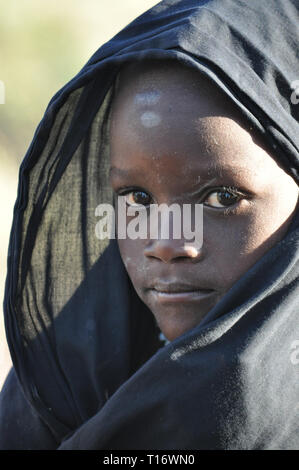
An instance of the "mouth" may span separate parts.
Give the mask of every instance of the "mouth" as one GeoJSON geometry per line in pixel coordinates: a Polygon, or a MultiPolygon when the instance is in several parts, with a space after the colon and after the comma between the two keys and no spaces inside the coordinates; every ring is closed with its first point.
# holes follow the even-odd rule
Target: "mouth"
{"type": "Polygon", "coordinates": [[[157,301],[164,303],[175,302],[185,302],[198,301],[206,298],[212,295],[215,291],[212,289],[205,289],[200,287],[182,283],[157,283],[149,289],[151,293],[157,301]]]}

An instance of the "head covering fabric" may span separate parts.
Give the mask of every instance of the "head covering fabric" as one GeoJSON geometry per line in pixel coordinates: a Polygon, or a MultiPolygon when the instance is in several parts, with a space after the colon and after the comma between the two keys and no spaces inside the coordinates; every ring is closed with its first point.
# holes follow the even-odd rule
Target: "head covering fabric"
{"type": "Polygon", "coordinates": [[[6,330],[13,366],[0,395],[0,448],[83,449],[299,449],[298,407],[299,387],[297,362],[291,360],[293,346],[299,338],[298,317],[299,273],[299,215],[297,211],[285,237],[256,262],[232,287],[197,327],[164,346],[151,313],[137,296],[121,260],[116,240],[100,240],[95,237],[95,208],[102,202],[113,204],[113,195],[108,181],[109,159],[109,113],[113,96],[113,85],[121,66],[132,61],[174,59],[205,74],[232,99],[253,128],[260,133],[281,166],[299,184],[299,157],[298,106],[291,98],[294,82],[298,77],[298,2],[289,0],[202,0],[174,0],[161,2],[130,24],[95,53],[75,77],[53,96],[21,165],[8,257],[8,267],[4,306],[6,330]]]}

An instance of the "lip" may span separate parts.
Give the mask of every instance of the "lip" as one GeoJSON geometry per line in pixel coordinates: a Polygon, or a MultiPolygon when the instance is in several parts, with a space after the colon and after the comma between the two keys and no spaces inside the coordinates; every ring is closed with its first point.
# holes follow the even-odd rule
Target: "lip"
{"type": "Polygon", "coordinates": [[[185,302],[198,301],[206,298],[212,295],[215,291],[211,289],[204,289],[197,286],[181,283],[156,283],[150,290],[151,292],[159,302],[165,303],[174,302],[185,302]]]}

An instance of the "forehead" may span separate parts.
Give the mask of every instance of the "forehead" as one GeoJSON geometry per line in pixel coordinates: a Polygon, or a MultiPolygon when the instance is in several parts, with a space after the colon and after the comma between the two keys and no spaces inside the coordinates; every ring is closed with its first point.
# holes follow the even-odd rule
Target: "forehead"
{"type": "Polygon", "coordinates": [[[210,118],[222,118],[221,127],[225,126],[227,131],[230,124],[236,122],[244,127],[243,119],[239,111],[223,92],[218,89],[212,82],[197,71],[183,66],[175,61],[148,61],[150,62],[135,63],[128,65],[120,72],[112,104],[111,125],[111,139],[120,134],[124,143],[124,136],[136,137],[137,133],[145,139],[155,140],[157,145],[163,146],[163,140],[171,139],[175,135],[184,135],[184,143],[187,147],[191,141],[190,137],[195,128],[201,131],[196,133],[205,137],[214,135],[213,123],[216,121],[210,118]]]}
{"type": "Polygon", "coordinates": [[[117,112],[124,111],[124,107],[137,109],[156,106],[164,100],[171,111],[181,106],[185,100],[196,100],[198,105],[198,112],[202,115],[224,115],[238,117],[239,121],[242,118],[236,107],[232,102],[212,81],[196,70],[192,68],[184,66],[176,61],[159,61],[146,61],[129,64],[123,67],[118,76],[113,102],[113,107],[117,112]]]}
{"type": "Polygon", "coordinates": [[[195,170],[208,172],[208,168],[234,168],[236,172],[250,168],[259,169],[267,155],[259,146],[255,145],[242,116],[231,100],[208,79],[196,71],[183,66],[175,62],[155,62],[143,64],[132,64],[124,68],[120,73],[112,107],[110,137],[112,165],[124,169],[149,166],[149,170],[163,172],[163,161],[165,169],[172,168],[172,175],[181,171],[177,163],[188,162],[184,172],[195,170]]]}

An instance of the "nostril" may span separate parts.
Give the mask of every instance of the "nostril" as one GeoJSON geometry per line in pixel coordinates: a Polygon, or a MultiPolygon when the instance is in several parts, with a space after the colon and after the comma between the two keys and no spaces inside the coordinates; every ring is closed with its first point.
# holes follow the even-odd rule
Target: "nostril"
{"type": "Polygon", "coordinates": [[[159,240],[154,242],[151,246],[146,247],[144,251],[145,256],[159,259],[166,263],[171,262],[175,260],[177,261],[182,259],[189,260],[194,260],[198,259],[201,255],[200,250],[193,246],[186,243],[182,245],[182,242],[178,243],[174,240],[159,240]]]}

